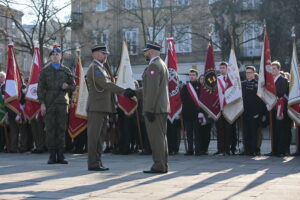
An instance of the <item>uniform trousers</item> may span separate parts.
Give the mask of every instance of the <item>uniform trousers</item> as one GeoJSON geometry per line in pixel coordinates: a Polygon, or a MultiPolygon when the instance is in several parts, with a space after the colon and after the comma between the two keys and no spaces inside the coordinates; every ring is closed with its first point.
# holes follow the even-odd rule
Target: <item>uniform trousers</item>
{"type": "Polygon", "coordinates": [[[65,145],[65,133],[67,125],[67,105],[65,104],[54,104],[48,108],[46,107],[45,125],[47,137],[47,144],[48,150],[60,150],[64,149],[65,145]]]}
{"type": "Polygon", "coordinates": [[[102,154],[103,144],[105,140],[106,134],[105,127],[107,122],[107,118],[108,114],[103,112],[89,111],[88,113],[88,117],[87,121],[88,125],[87,131],[88,139],[88,168],[95,168],[101,166],[102,166],[101,155],[102,154]]]}
{"type": "Polygon", "coordinates": [[[149,140],[152,151],[152,156],[154,163],[151,168],[153,170],[159,171],[163,172],[168,171],[168,153],[167,132],[167,114],[155,114],[155,119],[152,123],[145,117],[146,126],[149,140]]]}

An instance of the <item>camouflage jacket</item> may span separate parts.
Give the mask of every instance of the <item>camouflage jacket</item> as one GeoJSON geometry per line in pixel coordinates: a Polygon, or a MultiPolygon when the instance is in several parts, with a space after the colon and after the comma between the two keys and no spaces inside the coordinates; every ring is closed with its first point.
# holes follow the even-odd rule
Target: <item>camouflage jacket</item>
{"type": "Polygon", "coordinates": [[[50,106],[54,104],[69,104],[69,94],[71,94],[75,89],[75,84],[73,79],[72,74],[70,69],[63,65],[61,65],[59,69],[55,69],[50,65],[52,64],[47,64],[43,69],[40,74],[38,84],[37,93],[38,99],[41,104],[43,103],[47,106],[50,106]],[[67,83],[69,86],[67,89],[63,90],[62,87],[63,83],[67,83]]]}

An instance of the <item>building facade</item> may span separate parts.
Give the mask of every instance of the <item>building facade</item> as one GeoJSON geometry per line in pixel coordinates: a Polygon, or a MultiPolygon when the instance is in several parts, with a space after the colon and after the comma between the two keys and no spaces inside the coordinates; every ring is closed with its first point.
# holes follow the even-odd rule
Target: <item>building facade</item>
{"type": "MultiPolygon", "coordinates": [[[[166,39],[172,36],[175,40],[175,44],[178,60],[178,66],[179,74],[186,74],[193,65],[196,65],[200,73],[204,70],[204,66],[209,36],[209,32],[212,32],[212,39],[214,43],[215,57],[217,63],[221,61],[218,34],[214,29],[215,20],[209,8],[213,2],[208,0],[126,0],[74,0],[72,3],[72,38],[73,44],[81,44],[83,65],[86,68],[91,60],[91,53],[90,48],[95,44],[102,42],[106,43],[110,50],[111,54],[109,58],[113,71],[117,70],[120,58],[122,41],[127,40],[131,62],[135,78],[140,79],[146,64],[143,54],[143,49],[147,40],[154,40],[158,42],[163,46],[162,53],[162,57],[165,58],[166,48],[166,39]]],[[[243,50],[247,58],[250,47],[256,47],[256,42],[247,45],[243,50]]],[[[246,39],[256,33],[246,32],[250,35],[240,36],[246,39]]]]}
{"type": "Polygon", "coordinates": [[[0,25],[1,23],[0,32],[0,70],[2,71],[6,71],[7,59],[7,48],[8,42],[10,39],[14,42],[16,59],[20,69],[24,77],[28,77],[30,73],[30,68],[29,66],[31,65],[32,59],[31,55],[24,51],[18,44],[22,42],[22,35],[14,21],[8,16],[13,15],[16,20],[17,20],[19,24],[23,24],[22,23],[23,12],[3,6],[0,5],[0,25]]]}

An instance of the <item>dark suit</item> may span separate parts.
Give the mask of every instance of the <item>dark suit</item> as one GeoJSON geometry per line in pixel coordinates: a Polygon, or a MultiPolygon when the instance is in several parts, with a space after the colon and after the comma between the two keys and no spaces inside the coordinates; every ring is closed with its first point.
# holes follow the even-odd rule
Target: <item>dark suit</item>
{"type": "MultiPolygon", "coordinates": [[[[200,108],[196,106],[196,105],[191,95],[190,95],[186,85],[184,85],[180,93],[181,94],[182,106],[182,114],[187,134],[188,149],[188,153],[193,154],[195,150],[195,154],[199,154],[200,152],[200,133],[199,128],[198,113],[200,112],[200,108]]],[[[194,82],[190,82],[199,98],[200,92],[200,83],[196,81],[194,82]]]]}
{"type": "Polygon", "coordinates": [[[244,145],[245,145],[244,149],[246,154],[252,154],[256,153],[257,146],[258,140],[258,133],[259,121],[263,113],[264,109],[265,106],[263,102],[257,95],[258,81],[254,79],[250,81],[246,80],[242,82],[242,91],[244,108],[243,119],[243,125],[244,145]]]}
{"type": "MultiPolygon", "coordinates": [[[[273,142],[274,148],[272,154],[277,155],[287,154],[289,150],[289,143],[288,139],[290,138],[290,118],[288,117],[287,110],[287,100],[284,104],[283,117],[281,120],[277,119],[277,111],[276,106],[272,109],[273,127],[273,142]]],[[[285,77],[279,76],[275,83],[276,91],[277,98],[286,98],[288,97],[289,87],[288,81],[285,77]]]]}

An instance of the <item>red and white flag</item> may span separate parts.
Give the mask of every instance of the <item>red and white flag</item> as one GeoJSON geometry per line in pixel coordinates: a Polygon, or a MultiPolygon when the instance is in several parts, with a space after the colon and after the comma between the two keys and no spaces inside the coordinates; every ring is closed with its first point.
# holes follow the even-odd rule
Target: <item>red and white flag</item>
{"type": "MultiPolygon", "coordinates": [[[[126,88],[130,88],[134,90],[136,89],[134,82],[132,69],[129,57],[128,48],[126,43],[124,40],[122,50],[121,60],[118,72],[118,77],[116,83],[119,87],[126,88]]],[[[130,98],[120,95],[118,95],[118,106],[123,110],[126,115],[132,115],[136,109],[138,105],[138,101],[137,101],[136,97],[130,98]]]]}
{"type": "Polygon", "coordinates": [[[31,120],[32,118],[36,116],[36,115],[40,110],[40,103],[38,102],[37,91],[39,75],[42,69],[41,59],[40,56],[40,52],[38,47],[36,47],[34,51],[34,53],[31,71],[30,77],[25,97],[26,101],[25,103],[25,107],[24,111],[26,116],[31,120]]]}
{"type": "Polygon", "coordinates": [[[228,65],[227,78],[226,88],[224,94],[224,103],[222,111],[224,117],[230,124],[234,123],[237,118],[242,114],[244,109],[243,104],[242,93],[240,77],[235,52],[233,48],[232,47],[230,54],[228,65]]]}
{"type": "Polygon", "coordinates": [[[204,111],[205,110],[214,120],[217,120],[220,116],[221,109],[220,108],[220,104],[218,92],[217,80],[215,62],[214,63],[213,46],[211,41],[210,41],[208,46],[208,50],[206,60],[204,75],[200,95],[200,105],[204,111]]]}
{"type": "Polygon", "coordinates": [[[261,59],[259,75],[257,95],[265,102],[269,111],[273,108],[276,103],[276,98],[277,100],[276,93],[276,89],[274,81],[274,78],[272,74],[271,57],[270,46],[268,37],[266,29],[265,28],[264,41],[261,59]]]}
{"type": "Polygon", "coordinates": [[[21,96],[21,88],[23,83],[22,80],[20,73],[19,68],[16,61],[13,49],[14,48],[13,43],[9,43],[8,46],[7,68],[6,75],[7,73],[5,84],[5,89],[4,98],[6,106],[17,114],[19,115],[22,112],[19,100],[20,100],[21,96]]]}
{"type": "Polygon", "coordinates": [[[80,56],[78,56],[77,61],[77,63],[75,71],[75,74],[76,78],[75,79],[76,89],[74,93],[73,91],[71,105],[69,111],[69,119],[68,130],[69,134],[72,139],[72,140],[84,130],[87,128],[87,121],[86,106],[88,94],[87,87],[85,80],[84,73],[81,62],[81,60],[80,56]]]}
{"type": "Polygon", "coordinates": [[[295,121],[298,126],[300,126],[300,81],[299,83],[300,78],[299,74],[298,65],[297,53],[295,41],[293,43],[293,52],[292,57],[290,75],[291,73],[291,78],[289,86],[290,87],[289,91],[288,106],[288,114],[291,118],[291,119],[295,121]]]}
{"type": "Polygon", "coordinates": [[[168,85],[169,91],[170,111],[168,118],[172,123],[181,111],[182,107],[182,105],[180,96],[179,81],[178,72],[177,61],[177,57],[175,48],[174,43],[174,39],[172,38],[167,38],[168,46],[166,61],[168,67],[169,73],[169,80],[168,85]]]}

